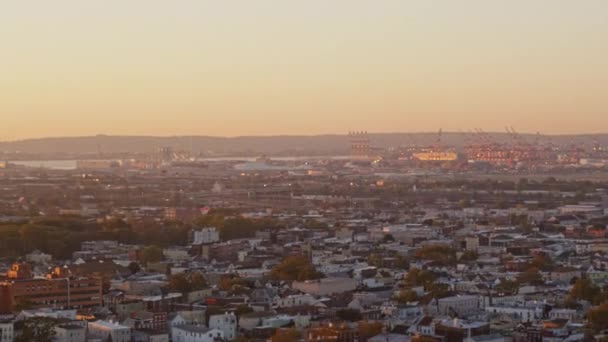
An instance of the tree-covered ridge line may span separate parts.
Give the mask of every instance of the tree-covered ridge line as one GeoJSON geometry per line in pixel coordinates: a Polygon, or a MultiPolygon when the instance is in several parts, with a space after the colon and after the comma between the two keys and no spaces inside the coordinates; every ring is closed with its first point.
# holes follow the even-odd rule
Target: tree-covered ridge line
{"type": "Polygon", "coordinates": [[[70,259],[73,252],[80,250],[81,243],[85,241],[104,240],[113,240],[123,244],[154,245],[162,248],[177,245],[187,245],[189,241],[189,231],[199,227],[212,226],[217,228],[223,241],[241,238],[252,238],[259,229],[277,228],[276,222],[269,220],[252,220],[237,216],[229,216],[222,212],[203,216],[191,225],[179,222],[158,223],[154,222],[138,223],[131,223],[126,220],[116,218],[97,223],[74,217],[46,218],[36,218],[24,223],[12,223],[0,224],[0,257],[15,259],[23,256],[35,250],[39,250],[59,259],[70,259]]]}

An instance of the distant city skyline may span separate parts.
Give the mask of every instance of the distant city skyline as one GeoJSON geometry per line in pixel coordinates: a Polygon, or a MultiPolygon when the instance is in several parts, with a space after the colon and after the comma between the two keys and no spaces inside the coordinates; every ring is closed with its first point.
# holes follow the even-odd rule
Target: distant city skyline
{"type": "Polygon", "coordinates": [[[552,0],[494,2],[485,0],[455,1],[405,0],[315,0],[296,2],[267,0],[233,1],[184,0],[177,3],[158,0],[106,1],[59,0],[51,2],[16,1],[4,5],[0,15],[0,140],[106,134],[162,136],[185,135],[227,136],[347,134],[350,129],[374,132],[403,132],[466,131],[478,127],[490,132],[503,132],[505,126],[513,126],[521,133],[572,134],[608,132],[608,103],[605,98],[608,81],[608,2],[601,0],[582,1],[552,0]]]}

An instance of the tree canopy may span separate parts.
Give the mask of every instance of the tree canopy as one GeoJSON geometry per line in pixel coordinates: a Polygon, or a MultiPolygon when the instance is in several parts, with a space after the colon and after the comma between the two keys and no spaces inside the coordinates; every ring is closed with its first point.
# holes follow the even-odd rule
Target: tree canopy
{"type": "Polygon", "coordinates": [[[271,342],[291,342],[299,340],[301,338],[301,334],[295,329],[293,328],[284,328],[282,329],[278,329],[275,333],[271,338],[271,342]]]}
{"type": "Polygon", "coordinates": [[[207,287],[207,282],[202,273],[198,272],[194,272],[190,274],[182,273],[175,274],[170,276],[169,281],[169,287],[171,291],[185,294],[190,292],[197,291],[201,290],[207,287]]]}
{"type": "Polygon", "coordinates": [[[479,254],[473,251],[465,251],[461,256],[459,260],[461,262],[470,262],[478,260],[479,254]]]}
{"type": "Polygon", "coordinates": [[[516,294],[517,293],[519,289],[519,285],[517,281],[510,280],[506,279],[503,279],[499,284],[495,286],[495,290],[509,293],[516,294]]]}
{"type": "Polygon", "coordinates": [[[158,262],[163,260],[164,258],[163,252],[161,248],[155,245],[150,245],[152,246],[147,246],[142,249],[140,253],[140,259],[143,264],[153,263],[158,262]]]}
{"type": "Polygon", "coordinates": [[[43,317],[33,317],[35,318],[30,318],[23,322],[22,333],[17,337],[15,339],[16,342],[52,342],[56,334],[55,327],[57,325],[57,321],[55,319],[43,317]]]}
{"type": "Polygon", "coordinates": [[[355,322],[356,322],[362,319],[362,315],[360,311],[353,309],[345,308],[337,311],[336,314],[339,319],[344,321],[355,322]]]}
{"type": "Polygon", "coordinates": [[[323,278],[323,274],[317,271],[310,261],[305,256],[290,256],[286,258],[279,264],[272,269],[270,276],[272,279],[286,281],[303,281],[323,278]]]}
{"type": "Polygon", "coordinates": [[[383,331],[384,327],[381,322],[376,322],[360,321],[357,328],[359,335],[360,341],[367,341],[368,339],[378,335],[383,331]]]}
{"type": "Polygon", "coordinates": [[[418,296],[416,292],[412,290],[403,290],[398,293],[396,297],[395,295],[395,300],[399,302],[400,303],[405,304],[409,302],[413,302],[418,300],[418,296]]]}
{"type": "Polygon", "coordinates": [[[456,251],[452,248],[446,245],[431,245],[425,246],[421,248],[415,252],[415,256],[419,259],[432,261],[434,264],[442,266],[454,265],[457,261],[456,251]]]}
{"type": "Polygon", "coordinates": [[[276,221],[271,219],[261,219],[255,220],[233,215],[234,213],[216,210],[204,216],[197,220],[196,224],[202,226],[211,226],[217,228],[220,234],[220,238],[225,241],[233,239],[248,238],[254,237],[256,232],[261,230],[277,228],[278,225],[276,221]]]}
{"type": "Polygon", "coordinates": [[[587,301],[591,303],[597,303],[601,300],[602,292],[600,288],[596,285],[588,278],[578,278],[575,282],[569,294],[568,300],[574,301],[583,300],[587,301]]]}
{"type": "Polygon", "coordinates": [[[517,282],[520,284],[541,285],[545,282],[544,281],[540,272],[538,268],[532,267],[523,272],[519,274],[517,278],[517,282]]]}
{"type": "Polygon", "coordinates": [[[178,223],[166,224],[151,223],[146,225],[145,230],[140,227],[121,220],[114,219],[101,223],[91,223],[81,218],[67,217],[59,218],[36,218],[23,223],[0,224],[0,257],[19,257],[38,249],[59,259],[71,259],[72,253],[79,250],[82,242],[96,240],[113,240],[123,243],[131,244],[138,243],[163,247],[174,245],[183,245],[187,243],[190,226],[178,223]]]}
{"type": "Polygon", "coordinates": [[[555,266],[554,262],[550,257],[542,255],[543,256],[535,256],[530,265],[531,268],[536,268],[542,271],[549,271],[554,270],[555,266]]]}
{"type": "Polygon", "coordinates": [[[437,274],[431,271],[426,270],[422,270],[415,268],[409,270],[404,279],[404,284],[409,287],[413,287],[422,286],[426,288],[434,282],[438,278],[437,274]]]}
{"type": "Polygon", "coordinates": [[[597,332],[603,330],[608,329],[608,302],[598,306],[591,309],[587,314],[588,323],[590,328],[597,332]]]}

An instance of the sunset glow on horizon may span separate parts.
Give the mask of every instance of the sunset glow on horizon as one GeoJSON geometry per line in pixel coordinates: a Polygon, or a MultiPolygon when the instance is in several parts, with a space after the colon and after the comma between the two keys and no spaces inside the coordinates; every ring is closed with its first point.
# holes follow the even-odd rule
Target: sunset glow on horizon
{"type": "Polygon", "coordinates": [[[0,140],[55,136],[110,135],[211,135],[218,136],[346,133],[350,130],[366,130],[371,132],[456,131],[480,127],[488,131],[502,131],[505,126],[515,126],[520,132],[567,133],[596,133],[608,131],[608,4],[605,0],[467,1],[397,0],[221,1],[187,0],[84,1],[80,0],[24,1],[5,3],[0,14],[0,140]]]}

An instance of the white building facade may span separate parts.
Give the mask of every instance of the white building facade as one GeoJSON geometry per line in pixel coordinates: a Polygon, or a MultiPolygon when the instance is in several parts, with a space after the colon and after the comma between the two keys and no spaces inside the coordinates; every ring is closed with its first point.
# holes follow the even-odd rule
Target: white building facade
{"type": "Polygon", "coordinates": [[[235,339],[237,332],[238,324],[236,315],[233,313],[224,313],[226,314],[214,315],[210,316],[209,321],[209,328],[213,329],[217,329],[223,332],[224,338],[229,341],[235,339]]]}

